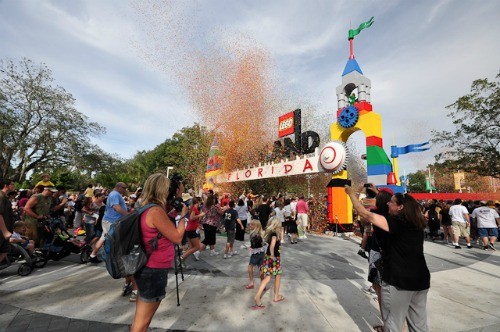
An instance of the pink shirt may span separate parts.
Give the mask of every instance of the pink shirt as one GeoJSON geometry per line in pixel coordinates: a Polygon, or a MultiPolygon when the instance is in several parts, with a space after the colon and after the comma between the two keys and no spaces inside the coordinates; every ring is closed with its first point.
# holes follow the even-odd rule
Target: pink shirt
{"type": "MultiPolygon", "coordinates": [[[[150,240],[157,237],[159,231],[155,228],[149,227],[146,223],[146,217],[149,212],[148,208],[141,216],[141,230],[143,243],[146,253],[151,253],[148,260],[146,267],[153,268],[171,268],[175,255],[174,247],[171,241],[170,241],[162,235],[158,240],[158,246],[156,250],[152,251],[151,245],[149,243],[150,240]]],[[[164,222],[170,222],[168,219],[164,222]]]]}
{"type": "Polygon", "coordinates": [[[302,199],[298,201],[296,207],[296,212],[299,213],[307,213],[309,210],[307,203],[303,200],[302,199]]]}

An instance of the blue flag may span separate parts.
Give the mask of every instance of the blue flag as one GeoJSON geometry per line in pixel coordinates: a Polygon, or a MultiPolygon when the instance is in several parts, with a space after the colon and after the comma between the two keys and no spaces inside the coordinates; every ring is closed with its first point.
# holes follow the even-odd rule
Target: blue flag
{"type": "Polygon", "coordinates": [[[413,144],[402,147],[395,146],[395,145],[391,146],[391,158],[397,158],[399,155],[414,152],[420,152],[425,151],[430,149],[430,147],[424,147],[424,146],[429,144],[429,142],[425,142],[423,143],[417,144],[413,144]]]}

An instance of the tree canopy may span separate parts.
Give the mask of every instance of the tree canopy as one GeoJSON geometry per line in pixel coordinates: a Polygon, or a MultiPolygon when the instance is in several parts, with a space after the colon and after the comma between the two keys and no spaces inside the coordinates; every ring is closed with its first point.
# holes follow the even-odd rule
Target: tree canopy
{"type": "Polygon", "coordinates": [[[88,156],[98,156],[99,160],[107,154],[98,147],[90,143],[90,138],[98,136],[106,130],[96,122],[90,122],[86,116],[76,110],[74,97],[63,88],[53,84],[52,72],[43,64],[37,65],[28,59],[24,58],[17,63],[12,60],[0,60],[0,144],[2,148],[0,152],[0,176],[9,177],[16,181],[23,181],[26,174],[31,171],[35,172],[54,169],[60,167],[75,167],[90,171],[90,165],[94,171],[99,165],[93,157],[91,162],[88,156]]]}
{"type": "Polygon", "coordinates": [[[452,118],[455,126],[455,131],[433,131],[433,141],[449,149],[443,153],[436,155],[436,161],[445,163],[450,168],[458,169],[479,175],[500,178],[500,77],[500,72],[496,77],[497,81],[488,81],[488,79],[479,79],[472,82],[471,93],[461,97],[446,108],[451,110],[447,116],[452,118]]]}

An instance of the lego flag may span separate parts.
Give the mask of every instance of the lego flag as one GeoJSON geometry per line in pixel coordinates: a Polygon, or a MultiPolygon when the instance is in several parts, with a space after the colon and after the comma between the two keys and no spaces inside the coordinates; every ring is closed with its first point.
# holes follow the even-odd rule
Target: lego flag
{"type": "Polygon", "coordinates": [[[369,27],[374,23],[373,19],[375,18],[373,17],[371,17],[369,21],[361,23],[359,27],[356,29],[350,29],[348,32],[348,39],[354,39],[354,36],[358,35],[361,31],[362,30],[369,27]]]}
{"type": "Polygon", "coordinates": [[[429,144],[429,142],[423,142],[425,143],[407,145],[407,146],[403,147],[399,147],[395,146],[396,145],[391,146],[391,158],[397,158],[399,155],[414,152],[420,152],[425,151],[430,149],[430,147],[422,147],[429,144]]]}

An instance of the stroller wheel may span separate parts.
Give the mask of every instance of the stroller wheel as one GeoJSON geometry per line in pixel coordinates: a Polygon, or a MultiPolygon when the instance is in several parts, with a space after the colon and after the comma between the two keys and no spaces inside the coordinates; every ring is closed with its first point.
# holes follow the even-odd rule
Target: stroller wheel
{"type": "Polygon", "coordinates": [[[37,268],[42,268],[46,265],[48,260],[47,259],[46,257],[39,255],[35,255],[32,260],[33,260],[33,266],[37,268]]]}
{"type": "Polygon", "coordinates": [[[90,247],[90,251],[88,248],[84,248],[81,252],[80,255],[80,259],[81,263],[87,263],[89,261],[90,257],[90,255],[92,250],[90,247]]]}
{"type": "Polygon", "coordinates": [[[33,269],[31,265],[24,263],[25,264],[21,264],[18,270],[18,274],[21,276],[25,276],[29,275],[32,271],[33,269]]]}

